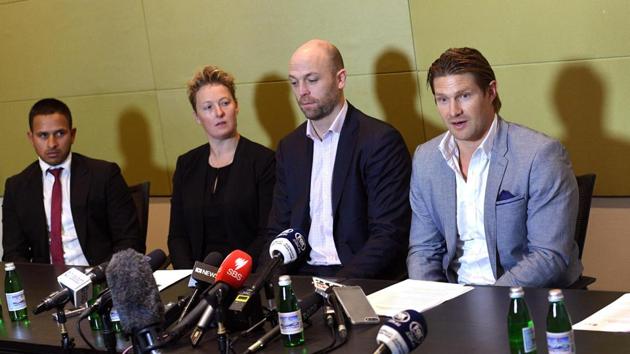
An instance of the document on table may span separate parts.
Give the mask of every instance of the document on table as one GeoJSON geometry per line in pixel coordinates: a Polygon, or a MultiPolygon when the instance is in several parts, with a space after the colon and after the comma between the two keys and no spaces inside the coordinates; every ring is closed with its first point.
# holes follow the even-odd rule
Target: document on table
{"type": "Polygon", "coordinates": [[[368,295],[368,300],[378,315],[390,317],[403,310],[412,309],[421,312],[439,305],[444,302],[459,296],[473,289],[473,287],[460,284],[415,280],[408,279],[368,295]]]}
{"type": "Polygon", "coordinates": [[[192,274],[192,269],[182,269],[180,270],[158,270],[153,273],[159,291],[163,290],[182,279],[192,274]]]}
{"type": "Polygon", "coordinates": [[[573,326],[573,330],[587,330],[596,331],[619,332],[630,332],[630,294],[626,293],[616,300],[599,311],[573,326]]]}

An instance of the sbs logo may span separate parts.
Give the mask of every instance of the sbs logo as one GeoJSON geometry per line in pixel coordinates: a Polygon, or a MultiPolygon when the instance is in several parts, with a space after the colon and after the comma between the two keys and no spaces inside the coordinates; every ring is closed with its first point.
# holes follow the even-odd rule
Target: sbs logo
{"type": "Polygon", "coordinates": [[[229,268],[227,271],[227,274],[239,281],[241,281],[243,278],[243,274],[240,273],[233,268],[229,268]]]}

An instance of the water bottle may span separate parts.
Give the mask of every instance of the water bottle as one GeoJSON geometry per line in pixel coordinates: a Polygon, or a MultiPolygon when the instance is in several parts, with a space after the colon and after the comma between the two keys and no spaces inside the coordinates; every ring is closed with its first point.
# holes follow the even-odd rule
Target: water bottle
{"type": "Polygon", "coordinates": [[[279,277],[279,295],[276,299],[277,303],[277,309],[280,328],[280,332],[283,338],[284,346],[287,347],[294,347],[304,343],[304,329],[301,312],[298,306],[298,302],[293,289],[291,279],[288,275],[283,275],[279,277]]]}
{"type": "Polygon", "coordinates": [[[575,346],[574,337],[571,320],[564,304],[564,297],[562,291],[558,289],[553,289],[549,291],[548,299],[549,303],[549,308],[546,321],[546,325],[547,345],[549,354],[575,354],[575,346]]]}
{"type": "MultiPolygon", "coordinates": [[[[97,311],[93,311],[88,317],[91,329],[94,331],[100,331],[103,329],[103,325],[102,320],[100,315],[97,311]]],[[[88,306],[92,305],[98,297],[104,287],[100,284],[93,284],[93,291],[92,298],[88,302],[88,306]]]]}
{"type": "Polygon", "coordinates": [[[5,293],[7,301],[7,308],[11,321],[19,321],[28,319],[27,310],[27,306],[23,288],[20,281],[13,262],[5,263],[5,293]]]}
{"type": "Polygon", "coordinates": [[[525,354],[536,353],[536,346],[534,324],[529,313],[528,308],[524,299],[524,291],[522,287],[512,287],[510,290],[510,305],[507,317],[510,354],[525,354]]]}

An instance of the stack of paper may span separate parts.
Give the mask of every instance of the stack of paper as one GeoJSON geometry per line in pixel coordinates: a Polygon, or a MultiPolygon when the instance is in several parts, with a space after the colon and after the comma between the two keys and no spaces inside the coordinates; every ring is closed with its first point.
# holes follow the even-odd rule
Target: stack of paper
{"type": "Polygon", "coordinates": [[[607,331],[608,332],[630,332],[630,294],[625,294],[612,303],[577,324],[573,325],[573,329],[578,330],[607,331]]]}
{"type": "Polygon", "coordinates": [[[473,289],[473,287],[459,284],[414,280],[408,279],[388,287],[369,295],[368,300],[379,316],[392,316],[403,310],[412,309],[421,312],[439,305],[444,302],[459,296],[473,289]]]}

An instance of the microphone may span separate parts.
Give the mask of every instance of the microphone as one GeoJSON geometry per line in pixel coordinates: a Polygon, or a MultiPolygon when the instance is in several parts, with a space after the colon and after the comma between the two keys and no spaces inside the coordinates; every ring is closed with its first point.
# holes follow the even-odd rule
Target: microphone
{"type": "Polygon", "coordinates": [[[155,345],[158,330],[164,319],[164,309],[151,267],[143,255],[131,249],[127,249],[114,254],[106,270],[107,279],[111,293],[112,302],[118,313],[123,331],[132,336],[132,344],[136,353],[155,352],[149,349],[155,345]]]}
{"type": "MultiPolygon", "coordinates": [[[[54,308],[58,306],[62,306],[68,301],[72,299],[73,304],[76,308],[86,303],[92,295],[92,284],[100,283],[106,280],[105,274],[108,262],[86,269],[84,274],[79,269],[73,268],[65,272],[58,277],[58,283],[64,288],[52,293],[42,300],[33,311],[35,315],[54,308]]],[[[166,255],[161,249],[156,249],[147,255],[149,263],[153,270],[157,270],[166,260],[166,255]]]]}
{"type": "MultiPolygon", "coordinates": [[[[236,289],[241,288],[251,271],[252,265],[252,258],[246,253],[240,250],[235,250],[229,254],[218,269],[214,285],[206,290],[203,294],[203,301],[201,301],[174,327],[160,338],[164,345],[177,341],[185,333],[192,328],[194,324],[210,306],[215,307],[216,295],[218,291],[226,292],[231,289],[236,289]]],[[[196,334],[200,337],[203,333],[203,327],[207,326],[203,323],[197,323],[200,332],[196,334]]],[[[210,321],[212,316],[208,317],[207,321],[210,321]]]]}
{"type": "MultiPolygon", "coordinates": [[[[302,316],[302,320],[305,322],[309,320],[311,316],[319,310],[324,302],[323,297],[317,293],[312,293],[299,302],[299,306],[302,316]]],[[[243,354],[247,354],[254,353],[262,348],[269,343],[280,334],[280,326],[277,325],[251,345],[247,349],[243,354]]]]}
{"type": "Polygon", "coordinates": [[[334,309],[333,313],[334,319],[337,325],[337,332],[340,338],[344,339],[347,335],[347,330],[344,313],[340,303],[337,296],[333,290],[333,285],[326,290],[326,292],[328,295],[328,300],[334,309]]]}
{"type": "Polygon", "coordinates": [[[412,351],[421,344],[428,334],[428,330],[425,318],[422,314],[414,310],[409,309],[401,312],[395,315],[390,319],[379,329],[376,340],[379,345],[373,354],[406,354],[412,351]]]}
{"type": "Polygon", "coordinates": [[[190,296],[183,297],[179,297],[177,301],[172,301],[165,304],[165,316],[164,329],[170,326],[178,320],[185,306],[189,303],[190,296]]]}
{"type": "Polygon", "coordinates": [[[177,321],[180,322],[186,315],[189,311],[191,306],[197,303],[201,294],[210,284],[214,283],[216,276],[217,267],[222,263],[224,258],[222,254],[218,252],[211,252],[204,258],[203,262],[196,261],[193,267],[190,279],[189,284],[193,283],[195,290],[184,307],[177,321]]]}
{"type": "Polygon", "coordinates": [[[271,243],[269,249],[269,253],[272,260],[268,263],[263,271],[259,273],[253,285],[248,288],[239,291],[235,299],[228,309],[237,312],[242,312],[251,298],[258,294],[260,290],[268,281],[274,271],[282,264],[288,264],[294,262],[306,253],[307,246],[307,242],[301,231],[297,229],[290,228],[280,233],[271,243]]]}

